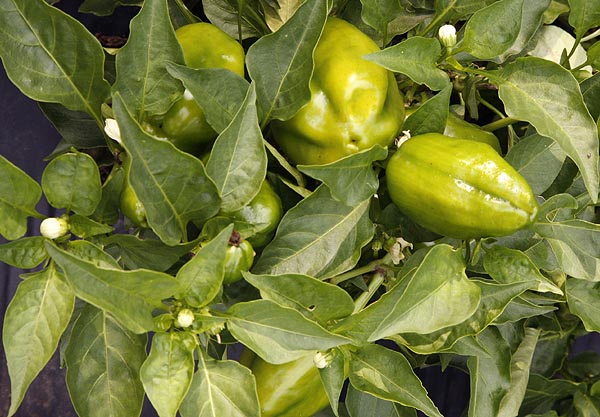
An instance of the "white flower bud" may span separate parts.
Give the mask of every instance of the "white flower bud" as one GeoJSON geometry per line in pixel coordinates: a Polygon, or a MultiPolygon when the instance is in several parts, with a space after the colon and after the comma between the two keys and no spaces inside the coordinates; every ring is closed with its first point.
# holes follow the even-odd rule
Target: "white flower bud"
{"type": "Polygon", "coordinates": [[[65,235],[69,230],[69,225],[67,220],[63,218],[59,218],[51,217],[43,220],[40,225],[40,231],[41,235],[47,238],[52,239],[56,239],[65,235]]]}
{"type": "Polygon", "coordinates": [[[439,39],[443,46],[447,48],[451,48],[455,46],[457,42],[456,30],[454,26],[448,24],[440,27],[438,34],[439,39]]]}
{"type": "Polygon", "coordinates": [[[120,130],[116,120],[115,119],[107,118],[105,121],[105,126],[104,130],[107,135],[112,139],[118,142],[119,143],[121,143],[121,139],[120,130]]]}
{"type": "Polygon", "coordinates": [[[187,328],[187,327],[191,326],[194,321],[194,316],[193,312],[189,309],[186,308],[179,311],[175,322],[176,326],[183,328],[187,328]]]}
{"type": "Polygon", "coordinates": [[[329,367],[333,361],[334,355],[331,351],[327,352],[318,352],[314,355],[313,360],[314,363],[317,368],[322,369],[329,367]]]}

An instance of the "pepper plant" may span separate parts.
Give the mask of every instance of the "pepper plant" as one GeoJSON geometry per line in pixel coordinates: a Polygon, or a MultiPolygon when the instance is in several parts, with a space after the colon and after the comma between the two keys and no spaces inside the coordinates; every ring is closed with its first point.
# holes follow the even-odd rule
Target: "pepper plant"
{"type": "MultiPolygon", "coordinates": [[[[599,42],[600,0],[354,0],[202,1],[166,0],[83,2],[81,11],[107,15],[124,4],[139,7],[123,47],[106,49],[83,25],[45,0],[0,0],[0,57],[11,81],[27,96],[36,101],[63,137],[38,183],[0,155],[0,233],[8,242],[0,246],[0,261],[27,270],[7,310],[2,332],[11,384],[9,416],[16,414],[29,386],[56,351],[60,350],[72,404],[80,416],[138,417],[145,395],[160,416],[369,416],[443,416],[414,371],[426,367],[457,367],[470,375],[470,399],[465,415],[476,417],[517,416],[600,416],[600,356],[594,352],[571,355],[574,340],[600,330],[600,226],[598,222],[598,123],[600,112],[599,42]],[[402,171],[386,176],[387,161],[409,136],[440,134],[473,140],[473,129],[495,145],[484,152],[506,161],[534,195],[534,218],[500,236],[488,236],[481,209],[497,196],[479,190],[450,169],[444,180],[429,187],[440,207],[417,197],[416,202],[443,223],[467,213],[475,223],[473,236],[435,234],[453,227],[426,228],[428,223],[393,204],[388,188],[401,195],[416,187],[401,185],[402,171]],[[319,120],[337,120],[321,127],[336,141],[348,108],[363,111],[376,102],[356,86],[378,84],[352,73],[364,65],[385,69],[382,84],[398,90],[389,113],[400,117],[386,143],[368,143],[323,164],[298,164],[293,158],[307,156],[309,135],[288,140],[281,149],[273,133],[320,103],[334,103],[319,120]],[[235,73],[219,65],[189,65],[184,57],[195,42],[179,43],[175,30],[202,20],[216,27],[243,48],[245,72],[235,73]],[[166,114],[184,98],[195,101],[216,139],[195,155],[177,147],[160,126],[166,114]],[[354,48],[349,36],[328,32],[328,52],[315,56],[326,22],[345,20],[378,48],[343,62],[354,48]],[[239,278],[225,282],[227,247],[234,242],[256,241],[239,278]],[[60,215],[53,219],[35,209],[43,194],[60,215]],[[253,201],[269,201],[253,215],[241,215],[253,201]],[[266,180],[276,196],[255,200],[266,180]],[[337,74],[327,74],[317,59],[329,59],[337,74]],[[27,230],[28,218],[43,220],[41,230],[27,230]],[[318,79],[325,94],[317,94],[310,81],[318,79]]],[[[479,166],[461,163],[467,177],[502,188],[504,174],[493,176],[479,166]]],[[[438,175],[456,154],[439,153],[438,175]]],[[[429,172],[420,165],[417,178],[427,180],[429,172]]],[[[468,155],[468,142],[461,141],[462,154],[468,155]]],[[[410,154],[428,155],[427,147],[410,154]]],[[[501,210],[493,218],[503,223],[501,210]]]]}

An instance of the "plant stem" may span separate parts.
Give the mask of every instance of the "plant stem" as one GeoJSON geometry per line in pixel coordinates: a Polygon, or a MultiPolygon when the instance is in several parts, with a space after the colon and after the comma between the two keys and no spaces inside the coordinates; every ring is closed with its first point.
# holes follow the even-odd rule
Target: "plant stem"
{"type": "Polygon", "coordinates": [[[492,122],[481,127],[483,130],[492,132],[493,131],[509,126],[519,121],[519,120],[509,117],[504,117],[499,120],[492,122]]]}
{"type": "Polygon", "coordinates": [[[373,276],[368,286],[368,289],[357,297],[354,303],[354,309],[352,314],[356,313],[363,309],[378,289],[383,283],[385,278],[385,273],[380,272],[376,272],[373,276]]]}
{"type": "Polygon", "coordinates": [[[586,42],[591,40],[599,36],[600,36],[600,29],[598,29],[589,35],[581,39],[581,42],[586,42]]]}
{"type": "Polygon", "coordinates": [[[391,264],[391,256],[387,253],[383,258],[371,262],[359,268],[354,269],[345,273],[339,275],[331,279],[329,283],[336,285],[342,282],[364,274],[372,272],[378,267],[384,267],[391,264]]]}
{"type": "Polygon", "coordinates": [[[507,117],[494,106],[478,94],[480,103],[482,104],[489,109],[499,117],[502,119],[506,118],[507,117]]]}

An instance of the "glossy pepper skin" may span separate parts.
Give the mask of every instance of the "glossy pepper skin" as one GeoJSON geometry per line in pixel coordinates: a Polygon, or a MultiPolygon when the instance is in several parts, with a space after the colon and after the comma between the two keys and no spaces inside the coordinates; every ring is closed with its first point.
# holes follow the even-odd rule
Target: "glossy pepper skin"
{"type": "Polygon", "coordinates": [[[448,116],[446,125],[443,134],[454,138],[467,139],[488,144],[500,154],[502,151],[498,138],[491,132],[483,130],[477,125],[470,123],[450,112],[448,116]]]}
{"type": "Polygon", "coordinates": [[[241,221],[251,225],[254,229],[254,234],[247,238],[254,248],[260,248],[264,246],[269,242],[283,215],[283,209],[281,200],[268,181],[264,180],[258,193],[249,204],[239,210],[225,215],[231,219],[241,221]]]}
{"type": "Polygon", "coordinates": [[[387,185],[391,200],[413,221],[440,235],[464,239],[509,235],[531,224],[534,220],[538,210],[538,204],[528,182],[489,145],[469,140],[454,138],[435,133],[415,136],[403,143],[390,159],[386,168],[387,185]]]}
{"type": "Polygon", "coordinates": [[[122,166],[125,171],[125,177],[120,197],[120,207],[122,214],[130,220],[136,227],[149,228],[147,221],[145,208],[135,193],[129,182],[129,175],[130,161],[127,155],[121,153],[122,166]]]}
{"type": "Polygon", "coordinates": [[[250,367],[255,377],[262,417],[310,417],[327,406],[329,401],[321,380],[318,369],[313,362],[314,352],[288,363],[276,365],[269,363],[256,356],[250,367]]]}
{"type": "MultiPolygon", "coordinates": [[[[245,56],[244,50],[239,43],[217,27],[209,23],[201,22],[183,26],[176,30],[176,36],[183,52],[186,65],[192,68],[223,68],[228,69],[243,77],[245,56]]],[[[204,113],[187,89],[182,98],[175,102],[165,115],[162,124],[162,130],[167,138],[177,147],[182,150],[198,156],[218,135],[207,122],[204,113]]]]}
{"type": "Polygon", "coordinates": [[[334,17],[328,19],[314,54],[314,71],[310,82],[311,100],[290,119],[285,121],[274,120],[271,124],[274,138],[284,154],[295,164],[310,164],[315,165],[329,163],[377,144],[384,146],[389,146],[400,131],[404,118],[403,98],[392,73],[380,66],[361,57],[367,54],[379,51],[379,47],[365,34],[348,22],[334,17]]]}
{"type": "Polygon", "coordinates": [[[254,259],[254,250],[250,242],[241,238],[240,234],[236,231],[234,231],[230,239],[229,244],[226,250],[223,283],[226,284],[232,284],[242,279],[243,277],[242,273],[249,270],[253,263],[254,259]]]}

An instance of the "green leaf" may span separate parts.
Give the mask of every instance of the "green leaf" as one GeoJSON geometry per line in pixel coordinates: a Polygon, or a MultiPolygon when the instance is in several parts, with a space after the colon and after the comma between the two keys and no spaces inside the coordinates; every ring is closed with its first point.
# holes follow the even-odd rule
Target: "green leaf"
{"type": "Polygon", "coordinates": [[[30,269],[34,268],[43,262],[48,257],[44,245],[45,238],[38,236],[26,237],[0,245],[0,261],[17,268],[24,269],[30,269]]]}
{"type": "Polygon", "coordinates": [[[223,361],[216,361],[200,353],[198,360],[198,370],[194,375],[190,389],[180,409],[182,417],[260,417],[260,406],[257,393],[255,380],[250,370],[237,362],[229,360],[223,361]]]}
{"type": "Polygon", "coordinates": [[[74,235],[84,239],[89,237],[103,234],[107,234],[113,231],[113,227],[105,224],[99,223],[95,221],[79,214],[75,214],[69,217],[69,222],[70,230],[74,235]]]}
{"type": "Polygon", "coordinates": [[[3,326],[3,341],[11,387],[11,400],[8,416],[15,415],[29,386],[53,355],[57,348],[60,338],[67,326],[74,308],[75,296],[72,289],[65,282],[55,268],[51,267],[30,276],[20,283],[15,294],[7,308],[3,326]]]}
{"type": "Polygon", "coordinates": [[[118,93],[129,110],[133,114],[136,121],[141,121],[144,115],[164,114],[181,94],[182,90],[181,83],[168,74],[166,66],[168,62],[183,64],[184,58],[169,17],[167,0],[147,0],[140,11],[132,20],[130,26],[130,35],[127,42],[119,51],[116,57],[116,70],[117,78],[112,90],[114,95],[118,93]]]}
{"type": "MultiPolygon", "coordinates": [[[[191,12],[186,6],[183,0],[168,0],[169,13],[174,26],[176,29],[187,24],[196,23],[201,20],[191,12]]],[[[191,7],[193,3],[189,5],[191,7]]]]}
{"type": "Polygon", "coordinates": [[[598,120],[600,117],[600,72],[599,72],[581,82],[580,87],[583,97],[585,104],[594,120],[598,120]]]}
{"type": "Polygon", "coordinates": [[[403,131],[408,130],[412,136],[433,132],[443,134],[445,130],[448,118],[451,93],[453,89],[450,83],[437,94],[428,100],[415,111],[408,116],[402,127],[403,131]]]}
{"type": "Polygon", "coordinates": [[[70,110],[58,103],[49,103],[39,102],[38,105],[46,117],[58,131],[62,139],[59,146],[65,149],[70,149],[72,146],[80,149],[88,149],[106,146],[106,139],[103,131],[97,121],[90,115],[83,111],[76,111],[70,110]]]}
{"type": "Polygon", "coordinates": [[[540,306],[529,301],[522,297],[517,297],[508,304],[500,316],[499,316],[494,320],[494,324],[514,323],[526,318],[545,315],[557,309],[553,306],[540,306]]]}
{"type": "Polygon", "coordinates": [[[193,353],[196,346],[195,340],[192,334],[184,332],[172,332],[168,333],[157,333],[153,336],[151,349],[149,355],[140,368],[140,377],[146,394],[160,417],[175,417],[180,406],[191,384],[195,366],[193,353]]]}
{"type": "MultiPolygon", "coordinates": [[[[331,408],[336,416],[339,416],[339,403],[346,378],[345,365],[345,358],[340,349],[335,348],[327,352],[327,355],[331,355],[331,361],[328,366],[319,369],[320,378],[329,400],[331,408]]],[[[381,417],[379,413],[377,417],[381,417]]]]}
{"type": "Polygon", "coordinates": [[[354,301],[347,292],[338,286],[304,275],[295,274],[279,275],[256,275],[249,273],[244,273],[245,280],[261,291],[261,298],[273,301],[283,306],[293,308],[310,318],[322,323],[342,318],[352,314],[354,307],[354,301]]]}
{"type": "Polygon", "coordinates": [[[102,186],[102,197],[91,218],[101,223],[113,225],[119,221],[120,199],[121,191],[122,191],[125,179],[125,170],[119,165],[115,166],[102,186]]]}
{"type": "Polygon", "coordinates": [[[521,53],[530,43],[534,38],[543,22],[544,15],[553,0],[538,0],[536,1],[523,1],[522,13],[519,33],[513,44],[505,51],[497,57],[492,60],[501,63],[505,61],[510,57],[521,53]]]}
{"type": "Polygon", "coordinates": [[[593,202],[597,201],[598,193],[598,136],[597,127],[586,108],[578,88],[577,82],[569,71],[550,61],[533,57],[517,58],[517,60],[503,69],[500,73],[503,80],[499,86],[499,96],[505,105],[507,114],[511,117],[531,123],[541,135],[554,139],[568,156],[576,163],[582,175],[586,187],[593,202]]]}
{"type": "Polygon", "coordinates": [[[94,212],[102,196],[100,175],[97,165],[91,156],[78,152],[60,155],[49,163],[43,171],[42,180],[42,188],[50,204],[57,208],[66,208],[84,216],[89,216],[94,212]]]}
{"type": "Polygon", "coordinates": [[[511,353],[509,345],[495,327],[489,327],[477,336],[478,342],[485,348],[488,353],[487,357],[472,357],[468,359],[468,364],[470,379],[470,390],[469,417],[497,417],[501,402],[510,387],[511,377],[511,353]]]}
{"type": "Polygon", "coordinates": [[[350,342],[344,337],[331,333],[316,323],[305,318],[302,314],[295,310],[281,306],[269,300],[255,300],[248,302],[241,302],[233,305],[228,311],[227,327],[236,339],[251,349],[267,362],[277,364],[289,362],[300,357],[310,350],[319,350],[323,351],[350,342]]]}
{"type": "Polygon", "coordinates": [[[0,177],[3,179],[0,182],[0,215],[3,219],[0,223],[0,232],[7,240],[16,240],[23,236],[27,231],[27,219],[29,216],[40,217],[35,208],[41,197],[42,191],[38,183],[23,171],[5,158],[4,156],[0,155],[0,177]]]}
{"type": "Polygon", "coordinates": [[[371,344],[360,348],[351,353],[349,374],[350,382],[354,388],[366,392],[379,398],[400,403],[400,404],[420,410],[430,417],[443,417],[429,397],[419,378],[415,375],[409,362],[402,354],[391,350],[379,345],[371,344]]]}
{"type": "Polygon", "coordinates": [[[116,259],[104,251],[98,246],[91,242],[84,240],[72,240],[67,242],[67,246],[66,248],[69,253],[77,258],[91,263],[97,266],[108,269],[121,269],[116,259]]]}
{"type": "Polygon", "coordinates": [[[318,189],[287,212],[281,220],[274,238],[265,248],[252,270],[253,273],[278,275],[291,273],[308,275],[320,278],[331,277],[348,270],[355,265],[361,254],[361,248],[369,242],[373,234],[373,225],[369,217],[369,199],[354,206],[348,206],[334,199],[326,186],[321,185],[318,189]]]}
{"type": "Polygon", "coordinates": [[[168,64],[167,69],[170,75],[182,81],[202,109],[207,121],[216,132],[220,133],[230,124],[243,103],[250,84],[243,78],[232,71],[222,68],[206,68],[194,69],[182,65],[168,64]]]}
{"type": "Polygon", "coordinates": [[[135,417],[141,414],[144,396],[144,390],[139,377],[139,370],[146,357],[147,336],[134,334],[121,326],[109,315],[86,303],[73,327],[65,355],[67,385],[74,408],[80,416],[93,417],[135,417]]]}
{"type": "Polygon", "coordinates": [[[263,137],[258,122],[256,103],[256,95],[254,84],[251,84],[243,103],[231,122],[216,139],[206,166],[207,173],[215,182],[221,196],[221,209],[225,212],[232,212],[240,209],[249,203],[257,193],[265,177],[267,168],[267,156],[263,141],[263,137]]]}
{"type": "Polygon", "coordinates": [[[588,332],[600,332],[600,282],[592,282],[578,279],[568,278],[566,284],[566,293],[568,306],[571,313],[579,317],[582,321],[585,327],[588,332]]]}
{"type": "Polygon", "coordinates": [[[559,287],[543,275],[528,256],[521,251],[500,246],[495,246],[486,251],[483,263],[484,269],[496,282],[505,283],[528,281],[532,282],[532,289],[541,292],[549,292],[560,295],[564,295],[559,287]]]}
{"type": "Polygon", "coordinates": [[[585,384],[562,379],[549,379],[540,375],[532,374],[529,379],[525,397],[521,406],[521,410],[522,414],[537,413],[545,413],[551,410],[556,401],[572,396],[576,393],[585,391],[585,384]]]}
{"type": "Polygon", "coordinates": [[[277,32],[262,37],[249,48],[246,59],[247,70],[251,79],[255,82],[261,126],[271,119],[286,120],[293,116],[311,97],[309,82],[314,66],[312,54],[319,39],[326,20],[328,9],[327,0],[307,0],[295,13],[277,32]]]}
{"type": "Polygon", "coordinates": [[[388,34],[388,25],[404,11],[400,0],[361,0],[362,7],[361,10],[361,19],[383,36],[383,44],[386,44],[390,38],[388,34]]]}
{"type": "Polygon", "coordinates": [[[600,400],[599,398],[583,394],[583,393],[579,391],[574,394],[573,403],[574,407],[579,412],[578,416],[583,417],[600,417],[600,400]]]}
{"type": "Polygon", "coordinates": [[[142,239],[134,235],[114,234],[101,241],[108,248],[117,247],[119,251],[118,253],[127,269],[151,269],[157,271],[166,271],[178,261],[183,256],[189,253],[197,243],[196,241],[173,246],[169,246],[157,239],[142,239]]]}
{"type": "Polygon", "coordinates": [[[384,400],[362,391],[358,390],[349,384],[344,403],[350,417],[361,417],[369,415],[380,417],[417,417],[415,409],[402,406],[396,403],[384,400]]]}
{"type": "Polygon", "coordinates": [[[326,184],[330,190],[334,198],[349,206],[354,206],[372,197],[378,191],[379,183],[377,172],[373,168],[373,162],[383,160],[387,157],[387,149],[376,145],[368,149],[346,157],[334,162],[323,165],[297,165],[298,170],[326,184]]]}
{"type": "Polygon", "coordinates": [[[263,10],[266,23],[273,32],[279,30],[284,23],[289,20],[301,5],[304,1],[300,0],[278,0],[274,2],[268,0],[260,2],[263,10]]]}
{"type": "Polygon", "coordinates": [[[143,0],[84,0],[82,4],[79,7],[78,11],[82,13],[90,13],[94,14],[98,16],[108,16],[112,15],[116,8],[120,6],[140,6],[143,4],[143,0]]]}
{"type": "Polygon", "coordinates": [[[94,36],[79,22],[58,9],[40,0],[1,0],[0,5],[0,55],[9,78],[24,94],[36,101],[60,103],[70,110],[87,112],[101,125],[101,106],[108,97],[110,86],[103,78],[104,53],[100,44],[94,36]]]}
{"type": "Polygon", "coordinates": [[[464,37],[461,46],[462,49],[479,59],[491,59],[506,52],[517,40],[520,32],[523,12],[523,8],[524,0],[500,0],[476,12],[467,22],[464,32],[464,37]]]}
{"type": "Polygon", "coordinates": [[[535,232],[546,239],[550,245],[555,256],[561,268],[566,274],[577,278],[595,281],[600,280],[600,225],[576,219],[553,223],[541,222],[535,223],[534,228],[535,232]]]}
{"type": "Polygon", "coordinates": [[[412,333],[427,334],[463,322],[474,314],[481,300],[481,291],[478,285],[467,278],[462,253],[445,244],[440,244],[432,247],[425,255],[422,261],[402,282],[395,286],[378,300],[360,312],[340,322],[336,331],[359,340],[374,341],[401,333],[412,333]]]}
{"type": "Polygon", "coordinates": [[[177,279],[180,284],[179,298],[184,299],[191,307],[202,307],[208,305],[220,292],[223,281],[226,255],[228,243],[234,227],[231,225],[224,229],[214,238],[200,249],[201,250],[177,272],[177,279]]]}
{"type": "MultiPolygon", "coordinates": [[[[407,346],[411,350],[422,355],[446,351],[450,349],[464,337],[476,335],[487,327],[499,317],[508,308],[516,298],[530,287],[532,283],[520,282],[509,284],[496,284],[489,281],[475,280],[481,291],[481,300],[477,309],[473,315],[461,323],[429,334],[405,333],[396,336],[392,339],[400,344],[407,346]]],[[[544,313],[549,311],[544,309],[544,313]]],[[[536,310],[538,314],[542,313],[536,310]]]]}
{"type": "Polygon", "coordinates": [[[568,17],[568,22],[575,30],[578,39],[581,39],[589,29],[600,26],[600,1],[596,0],[568,0],[570,11],[568,17]]]}
{"type": "Polygon", "coordinates": [[[510,148],[505,158],[529,183],[535,195],[539,195],[548,189],[558,175],[562,167],[566,156],[560,147],[558,143],[551,139],[537,134],[533,134],[522,139],[510,148]]]}
{"type": "Polygon", "coordinates": [[[533,328],[526,328],[524,337],[511,359],[511,379],[510,386],[507,393],[502,399],[497,417],[510,417],[518,415],[520,406],[526,393],[529,377],[529,370],[537,342],[541,331],[533,328]]]}
{"type": "Polygon", "coordinates": [[[401,73],[406,75],[416,83],[426,85],[433,90],[441,90],[449,84],[449,78],[446,73],[437,67],[437,61],[441,55],[441,45],[437,39],[429,38],[425,38],[416,36],[407,39],[393,46],[387,48],[381,51],[368,54],[363,58],[376,63],[391,71],[401,73]]]}
{"type": "Polygon", "coordinates": [[[442,15],[446,17],[446,20],[459,19],[472,14],[485,7],[495,2],[495,0],[435,0],[435,5],[436,15],[442,15]]]}
{"type": "Polygon", "coordinates": [[[202,3],[204,12],[208,18],[210,22],[220,28],[234,38],[240,39],[245,39],[253,37],[259,37],[271,31],[261,19],[257,21],[244,11],[249,10],[259,10],[259,4],[258,0],[246,0],[242,3],[237,0],[204,0],[202,3]],[[247,6],[242,10],[241,4],[247,6]]]}
{"type": "Polygon", "coordinates": [[[120,128],[123,144],[132,160],[129,175],[129,180],[136,195],[143,204],[147,215],[148,223],[164,243],[171,245],[187,240],[187,225],[188,221],[201,222],[218,213],[220,203],[217,188],[208,176],[201,162],[194,157],[178,150],[169,142],[159,140],[145,133],[141,127],[133,119],[123,100],[117,95],[113,101],[113,107],[120,128]]]}
{"type": "Polygon", "coordinates": [[[51,243],[46,242],[46,249],[55,262],[61,267],[68,282],[74,289],[77,296],[83,300],[110,313],[124,326],[135,333],[143,333],[154,329],[154,323],[152,313],[155,308],[162,306],[162,300],[174,295],[179,289],[177,281],[169,275],[149,270],[124,271],[111,268],[100,267],[60,249],[51,243]]]}

